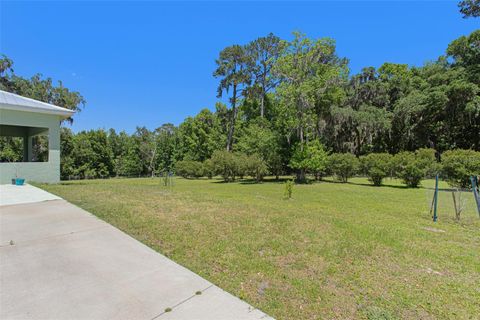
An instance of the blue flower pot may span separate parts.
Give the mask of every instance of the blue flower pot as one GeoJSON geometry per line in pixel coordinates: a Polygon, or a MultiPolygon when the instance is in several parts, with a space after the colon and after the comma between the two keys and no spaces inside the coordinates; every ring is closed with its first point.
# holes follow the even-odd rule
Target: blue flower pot
{"type": "Polygon", "coordinates": [[[25,179],[21,178],[16,178],[15,181],[15,185],[19,186],[24,185],[25,179]]]}

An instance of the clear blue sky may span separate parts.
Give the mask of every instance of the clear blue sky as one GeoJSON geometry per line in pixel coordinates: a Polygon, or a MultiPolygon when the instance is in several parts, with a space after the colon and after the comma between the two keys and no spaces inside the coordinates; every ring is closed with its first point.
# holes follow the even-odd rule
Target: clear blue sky
{"type": "Polygon", "coordinates": [[[111,127],[132,132],[138,124],[153,129],[166,122],[178,124],[186,117],[206,107],[213,110],[216,100],[217,80],[211,76],[215,66],[214,61],[221,49],[232,44],[242,44],[271,32],[285,39],[290,39],[292,30],[300,30],[312,38],[331,37],[336,40],[339,55],[349,58],[352,72],[357,72],[364,66],[380,66],[384,61],[420,65],[443,54],[448,43],[461,35],[467,34],[480,27],[480,19],[462,19],[457,8],[457,1],[427,2],[289,2],[124,2],[8,2],[2,1],[0,5],[0,51],[14,60],[16,73],[26,77],[38,72],[61,81],[68,87],[81,92],[88,102],[85,109],[75,117],[74,130],[111,127]]]}

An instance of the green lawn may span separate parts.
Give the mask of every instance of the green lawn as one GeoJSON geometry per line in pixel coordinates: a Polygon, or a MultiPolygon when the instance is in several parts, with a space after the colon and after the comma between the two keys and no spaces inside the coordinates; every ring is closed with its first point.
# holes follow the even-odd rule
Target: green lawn
{"type": "Polygon", "coordinates": [[[432,223],[428,210],[432,195],[432,181],[424,181],[425,188],[405,189],[397,181],[387,180],[384,187],[372,187],[362,178],[353,179],[349,184],[326,182],[307,185],[295,185],[292,200],[283,200],[284,187],[281,183],[269,182],[253,184],[239,182],[226,184],[218,180],[192,180],[176,179],[173,187],[164,187],[159,179],[117,179],[67,182],[57,185],[40,185],[45,189],[89,211],[181,264],[278,319],[478,319],[480,314],[480,222],[471,193],[464,193],[467,206],[461,221],[455,223],[451,193],[442,191],[438,223],[432,223]]]}

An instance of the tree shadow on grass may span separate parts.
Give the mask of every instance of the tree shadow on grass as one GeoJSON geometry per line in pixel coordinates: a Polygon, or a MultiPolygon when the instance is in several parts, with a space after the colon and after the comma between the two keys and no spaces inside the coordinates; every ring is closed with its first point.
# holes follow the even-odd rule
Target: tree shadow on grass
{"type": "Polygon", "coordinates": [[[256,180],[252,179],[242,179],[244,180],[239,180],[238,183],[242,185],[249,185],[262,184],[263,182],[264,181],[257,182],[256,180]]]}
{"type": "Polygon", "coordinates": [[[325,180],[325,179],[318,182],[335,184],[354,185],[366,187],[379,188],[384,188],[405,189],[422,189],[425,187],[420,186],[416,188],[410,188],[405,185],[381,184],[383,185],[377,186],[373,185],[372,183],[366,182],[356,182],[349,180],[351,181],[343,182],[338,180],[332,179],[325,180]]]}
{"type": "Polygon", "coordinates": [[[265,184],[283,184],[287,181],[292,179],[284,178],[279,178],[278,180],[273,178],[274,179],[264,179],[261,181],[257,181],[254,179],[245,179],[237,181],[239,182],[239,183],[244,185],[265,184]]]}
{"type": "Polygon", "coordinates": [[[404,189],[420,189],[424,188],[420,186],[416,188],[410,188],[405,185],[397,185],[383,184],[379,186],[376,186],[370,183],[352,182],[350,181],[345,184],[353,185],[357,185],[360,186],[378,188],[385,188],[404,189]]]}
{"type": "Polygon", "coordinates": [[[217,184],[222,184],[235,183],[239,181],[228,181],[216,179],[213,179],[209,182],[217,184]]]}
{"type": "Polygon", "coordinates": [[[254,179],[245,179],[241,181],[245,183],[243,184],[251,184],[262,183],[277,184],[281,184],[286,183],[284,182],[294,179],[290,177],[280,177],[277,179],[274,177],[267,177],[262,180],[263,181],[258,182],[254,179]]]}
{"type": "MultiPolygon", "coordinates": [[[[465,192],[469,193],[473,191],[471,189],[463,188],[438,188],[439,191],[444,192],[465,192]]],[[[433,187],[422,187],[422,189],[430,190],[434,191],[436,189],[433,187]]]]}
{"type": "MultiPolygon", "coordinates": [[[[349,181],[345,182],[331,178],[324,178],[320,180],[311,179],[307,179],[307,181],[300,183],[296,182],[296,184],[303,185],[327,184],[340,185],[354,185],[368,187],[373,187],[377,188],[382,187],[388,187],[401,189],[405,189],[409,188],[407,186],[399,185],[395,185],[383,184],[380,186],[374,186],[373,184],[366,182],[357,182],[349,181]]],[[[285,181],[287,180],[289,179],[285,179],[285,181]]]]}
{"type": "MultiPolygon", "coordinates": [[[[323,184],[348,185],[374,188],[378,188],[407,189],[415,189],[434,190],[434,187],[420,185],[416,188],[412,188],[405,185],[389,184],[388,182],[389,178],[386,178],[387,182],[380,186],[376,186],[368,182],[359,182],[353,181],[343,182],[328,176],[321,180],[309,179],[304,183],[300,183],[296,182],[297,185],[308,185],[323,184]]],[[[239,184],[244,185],[267,184],[283,184],[287,181],[291,180],[295,180],[295,176],[282,176],[277,179],[274,177],[265,177],[262,181],[258,182],[254,179],[250,178],[239,179],[238,177],[235,181],[226,181],[217,176],[211,179],[205,178],[199,178],[185,179],[188,180],[202,180],[217,184],[239,184]]],[[[441,187],[438,191],[450,192],[454,191],[471,192],[471,190],[463,189],[458,190],[455,188],[449,188],[441,187]]],[[[76,182],[71,185],[82,185],[82,182],[76,182]]],[[[65,185],[69,185],[68,181],[65,185]]]]}
{"type": "MultiPolygon", "coordinates": [[[[416,187],[409,187],[405,185],[401,185],[383,184],[380,186],[376,186],[370,183],[354,182],[349,181],[347,184],[354,185],[356,185],[368,187],[380,188],[384,187],[398,189],[417,189],[431,190],[435,191],[435,187],[431,187],[425,186],[420,185],[416,187]]],[[[449,188],[439,187],[438,191],[447,192],[460,191],[464,192],[468,192],[471,191],[467,189],[463,189],[449,188]]],[[[341,182],[331,182],[334,183],[343,183],[341,182]]]]}
{"type": "Polygon", "coordinates": [[[211,179],[212,184],[213,183],[224,184],[235,183],[244,185],[265,184],[282,184],[291,179],[292,178],[282,177],[278,179],[277,179],[273,177],[271,178],[266,178],[261,181],[258,182],[254,179],[247,179],[249,178],[241,179],[237,179],[234,181],[226,181],[222,179],[211,179]]]}

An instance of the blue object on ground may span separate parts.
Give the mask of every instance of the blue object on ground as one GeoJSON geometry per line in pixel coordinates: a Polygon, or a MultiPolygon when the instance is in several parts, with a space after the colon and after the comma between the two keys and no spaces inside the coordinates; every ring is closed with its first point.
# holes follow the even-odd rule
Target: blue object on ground
{"type": "Polygon", "coordinates": [[[16,178],[15,181],[15,185],[19,186],[24,185],[25,179],[20,178],[16,178]]]}

